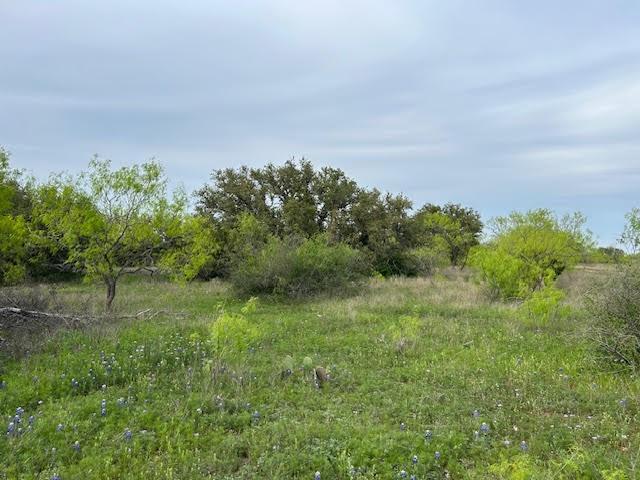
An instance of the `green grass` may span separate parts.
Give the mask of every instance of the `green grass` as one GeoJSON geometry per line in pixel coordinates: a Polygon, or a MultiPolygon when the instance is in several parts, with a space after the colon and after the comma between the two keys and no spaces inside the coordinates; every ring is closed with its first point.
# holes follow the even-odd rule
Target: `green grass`
{"type": "MultiPolygon", "coordinates": [[[[149,279],[131,281],[121,286],[116,302],[121,313],[135,313],[147,308],[165,311],[149,320],[131,319],[78,331],[60,331],[45,343],[39,353],[4,364],[0,373],[7,386],[0,391],[0,411],[5,429],[18,407],[24,408],[21,435],[0,437],[0,478],[50,478],[57,472],[61,478],[230,479],[312,479],[318,470],[324,479],[399,478],[402,469],[418,478],[627,478],[636,478],[639,457],[638,397],[640,382],[630,372],[615,372],[593,362],[590,345],[580,336],[586,320],[576,307],[569,319],[543,326],[521,322],[513,306],[488,303],[472,282],[441,277],[437,279],[375,281],[357,296],[290,303],[262,298],[256,311],[245,316],[260,334],[247,348],[220,350],[211,338],[212,326],[221,311],[238,315],[245,301],[234,298],[218,282],[179,286],[149,279]],[[306,355],[331,372],[331,379],[321,390],[315,387],[311,370],[302,368],[306,355]],[[295,360],[291,375],[283,374],[288,354],[295,360]],[[490,427],[488,434],[473,435],[484,421],[490,427]],[[101,400],[106,399],[107,416],[101,416],[101,400]],[[36,417],[31,428],[27,427],[30,415],[36,417]],[[425,430],[433,432],[430,440],[425,439],[425,430]],[[80,451],[71,447],[78,440],[80,451]]],[[[68,284],[61,289],[67,299],[102,299],[101,287],[68,284]]]]}

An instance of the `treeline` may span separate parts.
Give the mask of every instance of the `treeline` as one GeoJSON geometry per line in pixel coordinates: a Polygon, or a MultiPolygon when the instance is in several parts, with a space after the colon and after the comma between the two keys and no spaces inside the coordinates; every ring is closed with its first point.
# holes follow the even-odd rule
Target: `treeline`
{"type": "Polygon", "coordinates": [[[58,174],[41,184],[10,167],[8,153],[0,149],[0,285],[64,275],[78,275],[101,280],[106,286],[108,308],[116,295],[117,282],[124,275],[143,268],[162,271],[177,279],[227,277],[240,291],[300,295],[333,288],[342,288],[370,275],[425,275],[440,267],[450,265],[462,267],[469,262],[480,269],[488,283],[503,297],[514,296],[524,289],[536,289],[570,265],[598,254],[608,260],[623,253],[598,251],[584,230],[584,218],[578,215],[559,220],[546,209],[494,220],[494,234],[480,247],[483,224],[477,210],[457,204],[425,204],[416,209],[408,198],[361,187],[337,168],[316,169],[305,159],[257,168],[244,167],[213,171],[210,182],[194,193],[195,211],[189,210],[189,196],[181,189],[170,194],[162,167],[154,162],[114,169],[108,161],[94,158],[86,171],[76,176],[58,174]],[[505,269],[525,276],[513,286],[505,269]]]}

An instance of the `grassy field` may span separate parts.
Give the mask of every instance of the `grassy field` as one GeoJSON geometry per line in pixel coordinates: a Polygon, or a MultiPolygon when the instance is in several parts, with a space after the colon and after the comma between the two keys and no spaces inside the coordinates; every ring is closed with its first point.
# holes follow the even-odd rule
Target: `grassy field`
{"type": "MultiPolygon", "coordinates": [[[[430,279],[375,280],[357,295],[295,302],[260,299],[255,312],[240,313],[246,300],[233,298],[221,283],[198,283],[182,286],[151,279],[135,279],[120,288],[117,313],[160,312],[76,331],[59,331],[41,346],[39,352],[1,366],[0,412],[5,430],[12,421],[14,431],[0,437],[0,478],[76,479],[112,478],[179,479],[314,479],[318,471],[322,479],[395,478],[639,478],[637,463],[640,458],[638,404],[639,380],[631,373],[593,362],[592,348],[582,335],[586,320],[575,300],[570,318],[544,326],[521,320],[514,306],[488,302],[474,283],[457,276],[430,279]],[[223,348],[212,338],[213,326],[223,311],[246,320],[252,331],[237,333],[240,346],[223,348]],[[330,380],[317,389],[312,374],[317,365],[330,371],[330,380]]],[[[61,287],[62,298],[99,306],[102,288],[69,283],[61,287]]]]}

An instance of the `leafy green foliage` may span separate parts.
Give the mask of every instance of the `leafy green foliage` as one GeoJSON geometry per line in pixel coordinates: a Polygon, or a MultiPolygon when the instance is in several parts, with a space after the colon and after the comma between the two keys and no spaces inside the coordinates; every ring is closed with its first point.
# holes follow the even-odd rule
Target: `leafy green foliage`
{"type": "MultiPolygon", "coordinates": [[[[309,239],[301,240],[293,238],[282,240],[274,236],[268,237],[261,248],[254,250],[252,254],[245,254],[239,257],[233,268],[230,279],[235,288],[240,292],[249,294],[262,293],[290,296],[304,296],[326,291],[333,291],[352,287],[354,283],[362,281],[368,272],[365,261],[359,253],[348,246],[343,244],[330,245],[323,234],[309,239]]],[[[249,241],[244,248],[252,248],[256,245],[249,241]]],[[[256,239],[252,234],[250,240],[256,239]]]]}
{"type": "Polygon", "coordinates": [[[532,292],[520,306],[519,311],[521,318],[530,325],[541,326],[546,326],[557,322],[567,318],[570,313],[570,307],[562,303],[565,297],[564,291],[550,285],[545,285],[542,289],[532,292]]]}
{"type": "Polygon", "coordinates": [[[514,212],[506,217],[497,217],[492,223],[493,237],[488,244],[475,249],[471,256],[471,265],[477,268],[493,294],[506,298],[525,298],[532,292],[550,284],[562,271],[575,265],[583,257],[583,253],[592,245],[590,234],[584,230],[585,218],[580,214],[568,215],[559,220],[550,210],[540,209],[524,213],[514,212]]]}
{"type": "Polygon", "coordinates": [[[640,253],[640,208],[634,208],[625,215],[627,222],[619,242],[626,246],[632,253],[640,253]]]}
{"type": "Polygon", "coordinates": [[[447,250],[448,256],[451,264],[463,267],[465,266],[470,249],[479,244],[479,240],[483,226],[478,211],[456,204],[448,203],[441,207],[436,205],[428,204],[421,208],[415,216],[415,221],[420,234],[419,239],[430,247],[440,249],[444,246],[447,250]]]}
{"type": "Polygon", "coordinates": [[[211,326],[211,334],[217,353],[220,355],[231,353],[237,353],[246,351],[259,337],[259,331],[249,318],[250,314],[256,311],[257,303],[257,298],[251,298],[242,308],[241,313],[235,314],[233,313],[223,312],[211,326]]]}

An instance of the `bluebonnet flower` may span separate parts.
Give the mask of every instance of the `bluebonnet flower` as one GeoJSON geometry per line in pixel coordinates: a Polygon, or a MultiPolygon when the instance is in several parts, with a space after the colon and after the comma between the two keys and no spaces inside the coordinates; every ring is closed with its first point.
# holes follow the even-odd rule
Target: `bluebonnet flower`
{"type": "Polygon", "coordinates": [[[125,431],[123,436],[125,441],[130,441],[132,438],[132,434],[131,430],[127,428],[125,431]]]}
{"type": "Polygon", "coordinates": [[[61,480],[61,478],[56,472],[51,478],[51,480],[61,480]]]}
{"type": "Polygon", "coordinates": [[[472,412],[472,416],[476,418],[480,417],[480,411],[477,409],[476,409],[472,412]]]}
{"type": "Polygon", "coordinates": [[[432,431],[430,430],[426,430],[424,436],[426,440],[431,440],[432,436],[432,431]]]}
{"type": "Polygon", "coordinates": [[[33,415],[31,415],[28,420],[29,425],[33,425],[35,421],[35,416],[33,415]]]}
{"type": "Polygon", "coordinates": [[[401,470],[400,473],[400,477],[403,478],[407,478],[407,472],[405,470],[401,470]]]}
{"type": "Polygon", "coordinates": [[[625,397],[618,402],[620,406],[620,407],[625,408],[627,407],[627,400],[625,397]]]}
{"type": "Polygon", "coordinates": [[[6,382],[7,381],[2,380],[4,381],[0,381],[0,389],[5,389],[7,385],[6,382]]]}
{"type": "Polygon", "coordinates": [[[485,435],[486,435],[489,433],[490,429],[489,425],[487,423],[483,422],[480,427],[480,432],[485,435]]]}
{"type": "Polygon", "coordinates": [[[59,432],[64,430],[64,425],[60,423],[60,424],[57,425],[56,430],[57,431],[59,432]]]}
{"type": "Polygon", "coordinates": [[[474,440],[478,440],[480,439],[480,435],[479,431],[475,430],[474,433],[474,440]]]}
{"type": "Polygon", "coordinates": [[[126,401],[124,397],[121,397],[117,399],[116,403],[118,407],[124,407],[126,405],[126,401]]]}
{"type": "Polygon", "coordinates": [[[77,388],[79,386],[79,382],[74,378],[72,378],[71,383],[71,384],[73,388],[77,388]]]}
{"type": "Polygon", "coordinates": [[[22,416],[24,413],[24,408],[20,407],[17,407],[16,412],[16,416],[22,416]]]}
{"type": "Polygon", "coordinates": [[[314,476],[314,480],[321,480],[321,475],[319,471],[316,471],[314,476]]]}
{"type": "Polygon", "coordinates": [[[412,458],[412,462],[414,465],[418,463],[418,459],[417,455],[414,455],[412,458]]]}
{"type": "Polygon", "coordinates": [[[400,425],[400,429],[401,431],[405,431],[406,430],[406,426],[404,422],[401,422],[400,425]]]}
{"type": "Polygon", "coordinates": [[[436,451],[434,455],[435,460],[439,460],[441,457],[441,453],[438,451],[436,451]]]}
{"type": "Polygon", "coordinates": [[[523,439],[520,443],[520,450],[524,452],[528,451],[528,447],[529,449],[527,442],[524,440],[523,439]]]}
{"type": "Polygon", "coordinates": [[[101,404],[101,416],[105,417],[107,412],[106,405],[106,399],[102,399],[101,404]]]}
{"type": "Polygon", "coordinates": [[[16,431],[16,427],[14,422],[10,422],[8,425],[7,431],[7,435],[12,436],[10,435],[15,435],[16,431]]]}
{"type": "Polygon", "coordinates": [[[79,453],[81,451],[81,447],[79,441],[75,441],[72,447],[75,451],[79,453]]]}
{"type": "Polygon", "coordinates": [[[255,424],[256,423],[260,420],[261,416],[259,412],[257,411],[255,411],[252,415],[252,420],[255,424]]]}
{"type": "Polygon", "coordinates": [[[417,480],[417,479],[416,475],[411,475],[410,478],[410,480],[417,480]]]}

